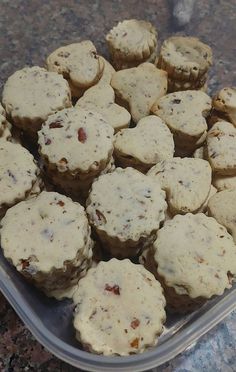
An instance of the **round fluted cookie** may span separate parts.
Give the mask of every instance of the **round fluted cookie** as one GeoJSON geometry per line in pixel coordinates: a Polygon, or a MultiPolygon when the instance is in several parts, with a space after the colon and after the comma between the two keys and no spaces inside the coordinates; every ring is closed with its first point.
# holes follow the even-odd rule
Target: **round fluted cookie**
{"type": "Polygon", "coordinates": [[[221,224],[226,227],[226,228],[233,237],[236,244],[236,188],[231,190],[226,190],[219,192],[211,197],[208,204],[208,214],[213,217],[221,224]]]}
{"type": "Polygon", "coordinates": [[[164,41],[161,48],[160,53],[158,60],[158,66],[164,70],[168,71],[168,76],[175,79],[190,81],[195,81],[197,80],[208,71],[209,68],[212,64],[212,51],[210,47],[202,42],[197,38],[193,37],[181,36],[173,36],[164,41]]]}
{"type": "Polygon", "coordinates": [[[58,48],[47,57],[47,64],[49,71],[54,71],[64,76],[64,78],[69,80],[71,84],[77,88],[82,89],[86,89],[97,83],[101,77],[103,72],[104,66],[104,62],[102,58],[98,55],[95,46],[90,40],[86,40],[81,42],[72,44],[58,48]]]}
{"type": "Polygon", "coordinates": [[[141,20],[131,19],[120,22],[108,32],[106,39],[108,45],[109,51],[113,60],[134,61],[141,61],[150,57],[150,56],[155,49],[157,45],[157,32],[150,22],[145,21],[141,20]]]}
{"type": "Polygon", "coordinates": [[[216,174],[228,176],[229,175],[236,176],[236,128],[230,123],[223,121],[221,121],[214,124],[207,134],[207,156],[208,160],[211,165],[213,172],[216,174]]]}
{"type": "Polygon", "coordinates": [[[193,151],[204,142],[207,134],[207,125],[205,117],[210,113],[211,107],[211,99],[208,95],[201,91],[189,90],[179,92],[171,93],[157,100],[151,109],[153,113],[163,119],[173,133],[176,146],[185,149],[190,149],[193,151]]]}
{"type": "Polygon", "coordinates": [[[87,212],[91,224],[94,228],[105,249],[111,252],[114,256],[123,257],[135,256],[140,250],[154,238],[160,224],[165,219],[165,211],[167,206],[165,200],[165,193],[156,182],[149,177],[132,168],[116,168],[114,172],[101,176],[93,182],[87,202],[87,212]]]}
{"type": "Polygon", "coordinates": [[[124,129],[118,132],[115,137],[114,148],[114,155],[119,166],[124,167],[131,166],[145,173],[156,163],[162,160],[173,158],[174,152],[174,145],[173,136],[168,127],[161,119],[153,115],[150,115],[140,120],[135,128],[124,129]]]}
{"type": "Polygon", "coordinates": [[[210,191],[211,185],[211,168],[208,162],[202,159],[188,158],[174,158],[160,162],[150,169],[147,175],[153,178],[166,192],[168,206],[171,214],[184,214],[190,212],[196,212],[199,210],[206,200],[210,191]]]}
{"type": "Polygon", "coordinates": [[[37,131],[40,129],[42,123],[47,119],[49,115],[55,112],[71,106],[71,96],[69,87],[67,81],[61,76],[54,72],[49,72],[43,68],[36,66],[32,67],[27,67],[15,72],[14,74],[9,77],[5,85],[4,85],[2,101],[8,115],[12,120],[15,125],[24,130],[27,134],[35,136],[37,131]]]}
{"type": "Polygon", "coordinates": [[[74,187],[78,188],[78,192],[83,187],[83,183],[89,179],[90,183],[85,189],[89,189],[93,179],[97,175],[106,168],[111,158],[113,149],[113,134],[114,130],[100,114],[94,111],[90,111],[83,109],[70,108],[61,111],[49,117],[47,121],[43,124],[41,131],[39,131],[39,150],[47,173],[53,181],[62,186],[61,183],[68,182],[74,187]]]}
{"type": "Polygon", "coordinates": [[[111,85],[115,91],[116,97],[120,104],[129,109],[133,120],[136,123],[142,118],[149,115],[151,108],[156,101],[158,99],[166,94],[167,88],[167,75],[165,71],[157,69],[152,63],[143,63],[137,67],[118,71],[112,76],[111,85]]]}
{"type": "Polygon", "coordinates": [[[37,181],[39,171],[33,157],[30,152],[19,144],[14,144],[4,139],[0,139],[0,156],[1,160],[0,165],[0,215],[2,216],[6,211],[9,207],[26,198],[29,194],[37,181]]]}
{"type": "Polygon", "coordinates": [[[203,75],[201,78],[195,81],[176,80],[174,79],[168,78],[168,93],[179,91],[190,90],[202,90],[206,92],[207,88],[207,84],[206,83],[207,79],[207,75],[203,75]]]}
{"type": "Polygon", "coordinates": [[[198,213],[206,213],[207,215],[206,211],[207,213],[207,209],[210,198],[218,192],[218,190],[212,185],[211,185],[209,193],[207,198],[204,203],[198,211],[198,213]]]}
{"type": "Polygon", "coordinates": [[[89,270],[84,278],[80,280],[78,288],[73,297],[76,307],[74,317],[74,327],[76,331],[76,338],[81,342],[85,349],[95,353],[107,355],[126,355],[140,353],[157,343],[158,337],[163,332],[163,324],[166,318],[165,309],[165,301],[160,284],[143,266],[134,264],[128,260],[121,260],[113,259],[107,262],[100,262],[96,267],[89,270]]]}
{"type": "Polygon", "coordinates": [[[228,189],[236,189],[236,175],[232,176],[225,176],[218,175],[214,176],[212,181],[213,185],[217,188],[218,191],[222,191],[228,189]]]}
{"type": "Polygon", "coordinates": [[[231,236],[224,227],[213,218],[200,213],[195,215],[192,214],[180,215],[175,216],[172,220],[165,222],[164,227],[158,232],[156,241],[150,251],[147,265],[163,285],[167,302],[173,309],[179,312],[186,312],[193,309],[212,297],[216,295],[222,295],[225,289],[232,287],[232,282],[236,277],[236,246],[231,236]]]}
{"type": "Polygon", "coordinates": [[[92,110],[97,112],[101,114],[114,129],[116,131],[128,127],[131,119],[130,113],[123,107],[115,103],[115,94],[113,88],[108,84],[100,84],[100,83],[87,90],[81,98],[76,103],[75,107],[79,109],[82,108],[88,110],[92,110]]]}
{"type": "Polygon", "coordinates": [[[90,229],[84,208],[63,195],[53,192],[43,192],[36,197],[20,203],[9,209],[1,222],[1,245],[5,257],[15,266],[18,271],[35,284],[46,291],[66,288],[71,285],[73,280],[78,280],[80,272],[80,265],[88,255],[91,246],[90,229]]]}
{"type": "Polygon", "coordinates": [[[225,87],[219,91],[213,99],[213,107],[216,111],[216,112],[219,116],[223,116],[223,120],[225,119],[229,121],[236,126],[236,88],[234,87],[225,87]]]}

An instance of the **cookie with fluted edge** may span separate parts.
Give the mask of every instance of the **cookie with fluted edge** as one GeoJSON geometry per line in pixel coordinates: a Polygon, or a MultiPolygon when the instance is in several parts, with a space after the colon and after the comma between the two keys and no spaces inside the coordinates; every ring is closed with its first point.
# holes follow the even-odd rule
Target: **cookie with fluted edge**
{"type": "Polygon", "coordinates": [[[212,185],[211,184],[210,191],[206,200],[199,210],[198,209],[198,213],[206,213],[207,211],[208,204],[211,197],[217,193],[219,191],[212,185]]]}
{"type": "Polygon", "coordinates": [[[145,263],[145,267],[149,269],[161,283],[164,289],[164,293],[167,301],[167,305],[177,312],[184,313],[195,309],[214,296],[222,295],[227,288],[231,288],[233,282],[236,278],[236,246],[231,235],[227,231],[225,227],[220,224],[213,218],[201,213],[195,214],[190,214],[183,215],[177,215],[172,220],[165,222],[163,228],[158,231],[157,238],[152,247],[147,253],[145,263]]]}
{"type": "Polygon", "coordinates": [[[117,164],[122,167],[131,166],[145,173],[151,167],[159,161],[172,158],[174,154],[174,145],[173,136],[166,124],[159,118],[153,115],[150,115],[140,120],[135,128],[124,129],[118,132],[115,137],[114,148],[114,154],[117,164]]]}
{"type": "Polygon", "coordinates": [[[113,148],[113,135],[114,129],[107,122],[104,117],[95,111],[73,108],[69,108],[52,115],[48,119],[43,125],[41,130],[38,134],[39,151],[43,162],[45,170],[51,180],[63,189],[64,184],[70,184],[74,191],[77,187],[78,195],[82,191],[87,192],[89,189],[94,178],[106,168],[111,159],[113,148]]]}
{"type": "Polygon", "coordinates": [[[0,215],[3,216],[8,208],[22,200],[26,199],[30,193],[38,179],[39,170],[33,157],[30,152],[19,144],[14,144],[2,138],[0,140],[0,156],[1,160],[0,165],[0,215]]]}
{"type": "Polygon", "coordinates": [[[81,90],[86,89],[92,86],[98,82],[102,75],[104,68],[104,60],[98,55],[95,47],[93,43],[89,40],[85,40],[78,43],[75,43],[60,47],[51,53],[47,58],[47,66],[49,71],[54,71],[58,73],[63,75],[65,79],[69,81],[71,86],[81,90]]]}
{"type": "Polygon", "coordinates": [[[156,48],[157,44],[157,32],[151,23],[143,20],[130,19],[120,22],[114,27],[109,32],[106,36],[106,39],[111,57],[113,61],[119,60],[126,62],[133,61],[137,61],[137,62],[145,60],[150,57],[150,56],[156,48]]]}
{"type": "Polygon", "coordinates": [[[164,120],[172,132],[173,133],[176,146],[183,149],[189,149],[193,151],[202,144],[205,140],[207,132],[207,124],[205,119],[210,112],[211,108],[211,98],[205,93],[201,91],[189,90],[185,91],[170,93],[165,96],[158,99],[153,105],[150,111],[164,120]]]}
{"type": "Polygon", "coordinates": [[[93,183],[89,195],[86,208],[89,219],[105,249],[109,251],[113,256],[120,257],[127,257],[134,256],[146,245],[152,241],[160,224],[165,219],[165,211],[167,207],[165,200],[165,193],[156,182],[149,177],[132,168],[116,168],[114,172],[98,177],[93,183]]]}
{"type": "Polygon", "coordinates": [[[206,200],[210,191],[211,185],[211,168],[208,162],[202,159],[188,158],[174,158],[160,162],[150,169],[147,175],[153,178],[166,192],[168,206],[171,214],[184,214],[190,212],[196,212],[199,210],[206,200]]]}
{"type": "Polygon", "coordinates": [[[214,124],[207,134],[207,158],[211,165],[212,169],[215,174],[225,175],[229,175],[236,176],[236,129],[230,122],[221,121],[214,124]]]}
{"type": "Polygon", "coordinates": [[[25,277],[39,287],[47,292],[58,289],[65,289],[71,286],[73,282],[77,282],[81,271],[81,265],[87,260],[87,269],[91,260],[91,246],[90,229],[84,208],[65,196],[54,192],[46,192],[44,191],[36,197],[20,203],[9,209],[1,222],[1,245],[4,255],[16,268],[25,277]]]}
{"type": "Polygon", "coordinates": [[[115,94],[113,88],[108,84],[101,84],[99,83],[93,87],[89,88],[80,99],[76,103],[75,107],[79,109],[82,108],[88,110],[92,110],[97,112],[101,114],[114,129],[116,131],[128,127],[131,119],[130,113],[123,107],[115,103],[115,94]]]}
{"type": "Polygon", "coordinates": [[[199,40],[198,38],[185,36],[172,36],[164,41],[162,45],[157,63],[158,67],[168,72],[168,77],[180,80],[189,81],[195,81],[201,78],[205,74],[206,74],[209,68],[212,64],[212,51],[210,47],[204,43],[199,40]]]}
{"type": "Polygon", "coordinates": [[[215,113],[212,113],[216,115],[223,118],[222,119],[230,122],[236,126],[236,87],[226,87],[222,89],[213,97],[213,108],[215,109],[215,113]]]}
{"type": "Polygon", "coordinates": [[[226,227],[226,228],[233,237],[236,244],[236,189],[232,189],[230,190],[224,190],[212,196],[209,201],[208,206],[208,214],[213,217],[221,224],[226,227]]]}
{"type": "Polygon", "coordinates": [[[137,67],[118,71],[112,76],[111,85],[115,91],[117,102],[123,105],[127,108],[129,108],[133,121],[137,123],[142,118],[149,115],[151,107],[158,99],[166,94],[167,88],[167,75],[165,71],[157,69],[152,63],[143,63],[137,67]]]}
{"type": "Polygon", "coordinates": [[[74,302],[76,306],[74,316],[74,327],[76,331],[76,337],[82,344],[85,349],[98,354],[111,355],[122,355],[122,356],[144,352],[148,347],[153,346],[158,342],[158,336],[163,332],[163,324],[166,318],[165,309],[165,299],[163,295],[161,286],[151,273],[146,270],[142,265],[136,265],[128,260],[118,260],[114,258],[107,262],[100,262],[96,267],[89,270],[84,278],[80,280],[78,288],[73,297],[74,302]]]}
{"type": "Polygon", "coordinates": [[[46,120],[50,114],[71,106],[71,95],[68,83],[62,76],[54,72],[50,72],[43,68],[36,66],[32,67],[26,67],[21,70],[17,71],[12,75],[8,79],[4,86],[3,91],[2,102],[7,114],[15,125],[34,138],[36,137],[37,132],[41,127],[42,123],[46,120]]]}

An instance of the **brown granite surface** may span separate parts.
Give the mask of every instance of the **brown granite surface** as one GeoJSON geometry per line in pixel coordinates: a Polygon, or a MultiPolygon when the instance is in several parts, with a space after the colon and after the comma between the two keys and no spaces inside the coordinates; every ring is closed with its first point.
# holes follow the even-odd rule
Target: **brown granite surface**
{"type": "MultiPolygon", "coordinates": [[[[128,18],[139,18],[149,20],[155,24],[158,29],[161,40],[174,33],[184,33],[197,36],[212,46],[214,53],[214,66],[211,71],[209,85],[210,89],[213,93],[221,87],[228,85],[236,85],[235,61],[236,57],[236,4],[235,0],[211,0],[207,1],[201,0],[196,1],[193,18],[187,26],[181,30],[174,26],[171,18],[170,5],[174,0],[94,0],[14,0],[0,0],[0,82],[1,88],[8,76],[16,70],[26,65],[43,65],[46,55],[58,46],[87,38],[93,40],[99,52],[107,55],[104,39],[104,35],[118,20],[128,18]]],[[[42,348],[34,339],[0,293],[0,372],[37,371],[75,371],[76,369],[60,361],[42,348]]],[[[207,335],[192,349],[179,356],[169,363],[156,370],[165,372],[176,371],[217,371],[232,372],[236,370],[236,313],[232,313],[225,321],[221,323],[207,335]]]]}

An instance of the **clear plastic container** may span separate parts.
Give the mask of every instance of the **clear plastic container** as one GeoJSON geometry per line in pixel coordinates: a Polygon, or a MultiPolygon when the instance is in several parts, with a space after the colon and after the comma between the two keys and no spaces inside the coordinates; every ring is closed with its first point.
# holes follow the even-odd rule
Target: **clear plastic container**
{"type": "Polygon", "coordinates": [[[79,343],[76,341],[72,325],[73,305],[72,301],[66,300],[60,302],[53,299],[48,298],[26,282],[22,276],[8,263],[0,251],[0,289],[23,321],[38,341],[59,358],[72,365],[90,371],[133,371],[142,371],[156,367],[169,360],[181,352],[194,343],[204,334],[220,321],[236,307],[236,283],[231,290],[226,291],[224,295],[207,302],[203,307],[191,314],[186,316],[176,316],[168,314],[164,332],[160,338],[157,346],[142,354],[125,357],[107,357],[86,352],[81,349],[79,343]]]}

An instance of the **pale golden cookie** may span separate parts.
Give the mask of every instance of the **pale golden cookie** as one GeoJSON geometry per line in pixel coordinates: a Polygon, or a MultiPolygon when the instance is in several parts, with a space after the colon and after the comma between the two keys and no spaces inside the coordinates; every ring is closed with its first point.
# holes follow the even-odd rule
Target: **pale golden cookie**
{"type": "Polygon", "coordinates": [[[98,55],[95,46],[90,40],[86,40],[81,42],[72,44],[58,48],[47,57],[47,64],[49,71],[54,71],[64,76],[64,78],[68,79],[72,85],[76,88],[82,89],[86,89],[90,87],[95,84],[99,80],[102,75],[104,67],[104,62],[102,58],[98,55]]]}
{"type": "Polygon", "coordinates": [[[167,302],[170,307],[176,311],[181,313],[190,311],[203,304],[206,300],[218,295],[222,295],[227,288],[231,288],[233,280],[236,280],[236,246],[231,236],[227,231],[224,226],[220,225],[216,220],[201,213],[193,215],[189,213],[185,215],[177,215],[172,220],[165,222],[164,227],[158,231],[157,238],[147,255],[145,266],[149,269],[162,284],[167,302]]]}
{"type": "Polygon", "coordinates": [[[166,318],[164,307],[165,307],[165,301],[160,284],[143,266],[134,264],[128,260],[118,260],[114,258],[107,262],[101,262],[94,268],[90,269],[84,278],[80,280],[78,288],[73,297],[76,307],[74,317],[74,327],[76,331],[76,338],[81,342],[85,349],[98,354],[111,355],[122,355],[122,356],[144,352],[148,347],[153,346],[158,342],[158,336],[163,332],[163,324],[166,318]]]}
{"type": "Polygon", "coordinates": [[[208,204],[208,214],[213,217],[221,224],[227,228],[228,232],[232,235],[236,244],[236,189],[232,190],[226,190],[219,192],[211,197],[208,204]]]}
{"type": "Polygon", "coordinates": [[[188,158],[173,158],[173,159],[162,161],[151,168],[147,175],[151,177],[166,191],[168,206],[171,214],[184,214],[190,212],[196,212],[199,210],[206,200],[210,191],[211,185],[211,168],[208,162],[202,159],[188,158]]]}
{"type": "Polygon", "coordinates": [[[67,81],[61,76],[54,72],[49,72],[43,68],[35,66],[36,67],[27,67],[16,72],[8,78],[3,90],[3,104],[8,115],[16,126],[22,129],[31,136],[35,137],[43,122],[47,119],[50,114],[71,106],[71,96],[69,87],[67,81]]]}
{"type": "Polygon", "coordinates": [[[145,173],[155,164],[159,161],[172,158],[174,153],[174,145],[173,136],[166,124],[159,118],[153,115],[150,115],[140,120],[135,128],[124,129],[118,132],[115,137],[114,148],[114,156],[118,165],[124,167],[131,166],[145,173]]]}
{"type": "Polygon", "coordinates": [[[88,268],[91,261],[91,246],[90,229],[84,208],[63,195],[53,192],[43,192],[36,197],[20,203],[9,209],[1,222],[1,244],[5,257],[15,266],[17,270],[29,280],[42,289],[48,291],[67,288],[71,286],[73,282],[77,282],[80,275],[81,270],[88,268]]]}
{"type": "Polygon", "coordinates": [[[234,87],[226,87],[222,89],[221,89],[218,93],[213,99],[213,107],[216,111],[219,116],[223,116],[226,121],[230,121],[232,123],[236,126],[236,88],[234,87]]]}
{"type": "Polygon", "coordinates": [[[168,76],[172,78],[181,80],[190,81],[195,81],[202,77],[208,70],[212,63],[212,52],[211,48],[207,45],[203,43],[197,38],[193,37],[181,36],[173,36],[164,41],[161,48],[159,57],[158,62],[158,67],[163,69],[168,72],[168,76]]]}
{"type": "Polygon", "coordinates": [[[101,114],[114,129],[116,131],[128,127],[131,119],[129,112],[125,108],[120,106],[115,103],[115,95],[114,91],[110,85],[106,84],[102,84],[98,83],[98,84],[91,88],[87,90],[84,94],[77,102],[75,106],[77,109],[83,108],[83,109],[95,111],[101,114]]]}
{"type": "Polygon", "coordinates": [[[109,50],[113,60],[133,61],[134,60],[141,61],[150,57],[150,56],[155,49],[157,44],[157,32],[150,22],[143,21],[141,20],[131,19],[120,22],[107,34],[106,39],[108,46],[109,50]]]}
{"type": "Polygon", "coordinates": [[[111,85],[115,91],[117,101],[129,109],[133,120],[137,123],[142,118],[149,115],[151,108],[156,101],[166,93],[167,89],[167,73],[158,69],[151,63],[143,63],[137,67],[119,71],[114,74],[111,81],[111,85]]]}
{"type": "Polygon", "coordinates": [[[190,91],[184,91],[167,94],[167,95],[157,100],[151,110],[154,114],[162,118],[166,123],[172,132],[173,133],[176,146],[182,149],[188,149],[193,151],[202,144],[205,140],[207,132],[207,125],[205,117],[210,113],[211,107],[211,99],[208,95],[201,91],[188,90],[190,91]]]}
{"type": "Polygon", "coordinates": [[[236,175],[231,176],[215,175],[212,182],[215,187],[216,187],[218,191],[222,191],[228,189],[236,189],[236,175]]]}
{"type": "Polygon", "coordinates": [[[236,176],[236,128],[230,123],[223,121],[214,124],[210,130],[207,135],[207,156],[212,168],[213,172],[218,175],[229,175],[236,176]]]}
{"type": "Polygon", "coordinates": [[[116,168],[114,172],[101,176],[93,182],[92,187],[87,202],[87,212],[90,221],[103,245],[104,249],[108,250],[113,256],[124,257],[135,256],[144,246],[152,241],[159,226],[165,217],[164,213],[167,206],[165,200],[165,193],[156,182],[149,177],[132,168],[116,168]]]}

